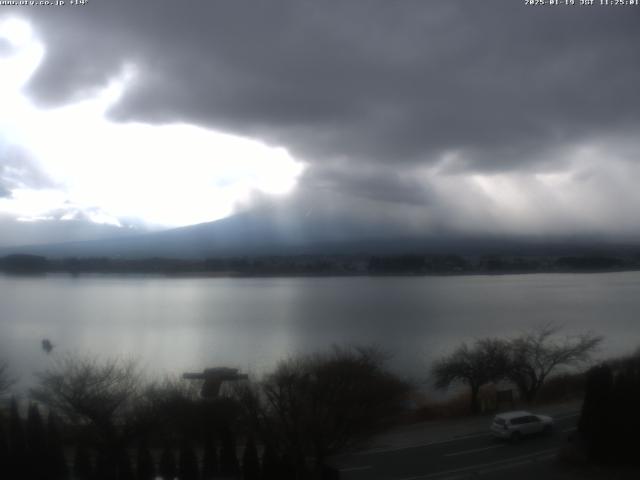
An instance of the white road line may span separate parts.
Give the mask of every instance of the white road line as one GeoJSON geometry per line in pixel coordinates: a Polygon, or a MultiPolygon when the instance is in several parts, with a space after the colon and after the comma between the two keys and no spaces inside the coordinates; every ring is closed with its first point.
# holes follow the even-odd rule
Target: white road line
{"type": "Polygon", "coordinates": [[[356,471],[367,470],[372,468],[372,466],[361,466],[359,467],[351,467],[339,469],[342,472],[349,472],[356,471]]]}
{"type": "Polygon", "coordinates": [[[492,446],[473,449],[452,453],[443,455],[446,457],[450,457],[463,455],[473,453],[489,450],[497,448],[502,448],[505,446],[503,445],[496,445],[492,446]]]}
{"type": "Polygon", "coordinates": [[[403,478],[397,480],[425,480],[449,475],[494,467],[502,467],[510,464],[514,466],[540,456],[546,455],[552,452],[557,452],[558,448],[551,448],[533,453],[502,460],[482,464],[478,464],[466,467],[429,474],[403,478]]]}

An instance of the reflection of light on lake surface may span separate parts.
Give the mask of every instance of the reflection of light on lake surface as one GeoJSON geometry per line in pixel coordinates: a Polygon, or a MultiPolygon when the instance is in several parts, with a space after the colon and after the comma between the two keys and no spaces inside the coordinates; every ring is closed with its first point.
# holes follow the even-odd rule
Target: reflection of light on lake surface
{"type": "Polygon", "coordinates": [[[601,355],[627,352],[640,345],[640,327],[635,320],[640,307],[640,272],[604,274],[545,274],[492,276],[312,278],[175,278],[136,276],[96,276],[0,277],[0,358],[10,361],[12,372],[20,376],[24,385],[33,381],[32,372],[46,368],[57,356],[70,352],[138,358],[149,373],[178,373],[219,365],[235,366],[251,373],[263,373],[286,355],[322,350],[334,343],[375,343],[394,353],[393,368],[424,381],[430,359],[444,353],[461,341],[489,335],[510,336],[536,324],[557,320],[569,334],[591,330],[606,336],[601,355]],[[46,355],[39,344],[44,337],[50,339],[55,346],[51,355],[46,355]]]}

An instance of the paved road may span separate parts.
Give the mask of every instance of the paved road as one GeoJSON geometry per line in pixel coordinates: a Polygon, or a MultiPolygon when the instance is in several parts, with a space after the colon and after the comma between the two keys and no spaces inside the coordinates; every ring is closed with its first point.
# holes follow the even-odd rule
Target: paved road
{"type": "MultiPolygon", "coordinates": [[[[459,478],[492,478],[495,474],[509,470],[526,470],[535,465],[537,469],[546,462],[550,463],[561,445],[567,441],[568,434],[575,429],[578,413],[555,417],[555,431],[553,435],[542,435],[524,439],[517,444],[494,440],[489,434],[477,434],[457,439],[407,447],[351,455],[337,459],[335,464],[341,469],[341,480],[439,480],[459,478]]],[[[526,478],[518,475],[518,479],[526,478]]]]}

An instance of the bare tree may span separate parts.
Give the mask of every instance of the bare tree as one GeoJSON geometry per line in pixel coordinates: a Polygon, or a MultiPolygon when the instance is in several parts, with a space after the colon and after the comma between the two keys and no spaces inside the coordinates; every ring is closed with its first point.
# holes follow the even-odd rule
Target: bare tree
{"type": "Polygon", "coordinates": [[[33,398],[48,405],[64,418],[74,423],[91,422],[95,424],[117,424],[130,409],[134,401],[140,395],[141,377],[135,361],[109,360],[101,361],[93,357],[65,356],[55,362],[54,367],[39,374],[39,385],[31,391],[33,398]]]}
{"type": "Polygon", "coordinates": [[[509,347],[507,342],[499,339],[486,338],[477,340],[470,346],[464,343],[450,354],[436,362],[432,368],[432,374],[437,388],[446,388],[455,383],[462,383],[470,386],[470,409],[472,413],[479,413],[479,407],[478,398],[480,387],[485,384],[499,380],[505,376],[509,358],[509,347]]]}
{"type": "Polygon", "coordinates": [[[550,374],[560,366],[575,366],[588,361],[603,339],[592,333],[586,333],[575,336],[557,337],[561,327],[550,323],[541,327],[534,329],[510,341],[509,345],[510,357],[507,378],[515,384],[519,391],[521,398],[528,402],[532,402],[550,374]]]}
{"type": "Polygon", "coordinates": [[[322,468],[327,456],[341,451],[353,445],[380,426],[389,416],[401,408],[409,389],[408,385],[386,369],[384,365],[385,358],[376,348],[334,347],[330,352],[293,358],[281,362],[272,374],[266,377],[259,390],[252,393],[246,390],[249,411],[257,423],[266,422],[266,430],[276,434],[285,453],[294,463],[299,472],[304,471],[305,457],[315,458],[317,468],[322,468]]]}
{"type": "Polygon", "coordinates": [[[107,457],[114,461],[135,432],[134,418],[136,405],[139,398],[142,384],[140,373],[134,361],[118,360],[99,360],[93,357],[81,356],[68,356],[58,359],[52,368],[38,375],[40,384],[31,391],[32,398],[46,404],[64,420],[78,426],[87,426],[93,428],[107,457]]]}
{"type": "Polygon", "coordinates": [[[8,365],[5,361],[0,364],[0,396],[1,396],[8,392],[11,388],[16,380],[9,376],[8,365]]]}

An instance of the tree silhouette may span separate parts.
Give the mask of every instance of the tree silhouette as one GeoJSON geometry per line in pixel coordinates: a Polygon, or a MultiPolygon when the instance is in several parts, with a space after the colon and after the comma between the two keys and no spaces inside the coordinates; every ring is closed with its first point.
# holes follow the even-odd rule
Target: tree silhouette
{"type": "Polygon", "coordinates": [[[521,398],[528,402],[532,402],[549,375],[560,366],[574,366],[588,361],[593,353],[602,341],[602,337],[587,333],[574,337],[557,338],[557,334],[561,328],[551,322],[513,339],[509,344],[510,354],[510,362],[508,367],[507,376],[517,387],[521,398]]]}
{"type": "Polygon", "coordinates": [[[99,433],[106,436],[112,435],[117,427],[131,411],[135,400],[137,399],[142,382],[135,362],[129,361],[110,360],[100,361],[92,357],[68,356],[57,360],[51,369],[38,374],[39,385],[31,391],[33,398],[47,405],[58,413],[67,421],[77,424],[93,424],[99,433]]]}
{"type": "Polygon", "coordinates": [[[328,456],[358,444],[379,428],[392,415],[403,409],[409,386],[385,368],[386,356],[376,348],[366,347],[336,347],[327,352],[292,358],[280,363],[272,374],[267,376],[261,385],[262,390],[258,399],[262,404],[262,411],[253,424],[264,422],[264,431],[269,431],[296,470],[296,476],[307,475],[305,464],[309,457],[315,461],[315,468],[320,470],[328,456]]]}
{"type": "Polygon", "coordinates": [[[207,433],[205,438],[203,455],[202,476],[202,480],[211,480],[217,476],[219,472],[218,457],[215,443],[211,434],[207,433]]]}
{"type": "Polygon", "coordinates": [[[97,473],[108,478],[114,475],[111,471],[117,468],[122,450],[138,430],[137,417],[137,403],[143,383],[135,362],[120,360],[102,360],[89,356],[66,356],[56,360],[52,368],[39,374],[39,383],[31,392],[33,398],[47,405],[67,422],[76,427],[92,429],[99,446],[98,459],[105,464],[97,473]]]}
{"type": "Polygon", "coordinates": [[[640,414],[637,407],[640,402],[640,356],[635,356],[595,367],[588,371],[584,401],[578,425],[579,436],[585,441],[589,458],[593,460],[618,464],[640,465],[640,459],[637,454],[637,433],[640,426],[640,414]]]}
{"type": "Polygon", "coordinates": [[[49,473],[48,480],[66,480],[68,473],[68,468],[65,457],[61,438],[59,433],[56,416],[50,411],[47,421],[47,468],[49,473]]]}
{"type": "Polygon", "coordinates": [[[159,466],[159,472],[158,472],[163,480],[172,480],[176,477],[177,473],[177,469],[176,462],[174,454],[172,450],[169,446],[165,446],[161,454],[159,466]]]}
{"type": "Polygon", "coordinates": [[[260,480],[260,464],[256,445],[253,436],[249,436],[243,453],[242,462],[242,471],[244,480],[260,480]]]}
{"type": "Polygon", "coordinates": [[[280,464],[278,456],[271,442],[267,443],[263,452],[262,459],[262,480],[279,480],[279,466],[280,464]]]}
{"type": "Polygon", "coordinates": [[[0,478],[11,478],[9,469],[10,461],[10,456],[8,440],[3,421],[5,419],[0,415],[0,478]]]}
{"type": "Polygon", "coordinates": [[[608,365],[604,364],[590,369],[587,373],[585,389],[585,394],[578,424],[578,431],[586,441],[588,446],[588,455],[592,458],[598,458],[603,450],[604,444],[610,440],[607,434],[609,423],[611,390],[613,385],[613,371],[608,365]]]}
{"type": "Polygon", "coordinates": [[[199,480],[198,460],[193,446],[190,441],[184,440],[180,449],[179,462],[179,468],[178,468],[180,480],[199,480]]]}
{"type": "Polygon", "coordinates": [[[221,431],[220,469],[221,476],[235,477],[239,475],[240,471],[236,450],[236,443],[235,436],[228,425],[224,425],[221,431]]]}
{"type": "Polygon", "coordinates": [[[14,397],[11,402],[9,424],[9,444],[10,448],[9,453],[9,478],[19,478],[23,475],[25,471],[29,471],[28,467],[27,448],[23,424],[22,420],[19,413],[18,403],[14,397]]]}
{"type": "Polygon", "coordinates": [[[475,341],[471,346],[464,343],[447,356],[436,362],[432,368],[432,373],[435,379],[436,388],[447,388],[453,383],[458,382],[468,385],[470,389],[470,411],[477,414],[480,410],[478,400],[479,390],[482,385],[499,380],[505,376],[509,362],[509,351],[507,342],[499,339],[487,338],[475,341]]]}
{"type": "Polygon", "coordinates": [[[126,450],[122,450],[118,458],[118,480],[135,480],[135,477],[131,463],[131,460],[126,450]]]}
{"type": "Polygon", "coordinates": [[[154,461],[146,441],[142,441],[138,444],[137,455],[137,480],[155,480],[156,472],[154,461]]]}
{"type": "Polygon", "coordinates": [[[45,427],[41,416],[38,407],[33,403],[29,405],[26,426],[26,435],[28,451],[28,471],[34,480],[48,480],[47,464],[48,448],[45,427]]]}
{"type": "Polygon", "coordinates": [[[278,472],[278,478],[282,480],[295,480],[309,476],[309,473],[304,470],[304,465],[300,465],[300,460],[296,460],[289,453],[285,452],[279,459],[278,472]]]}
{"type": "Polygon", "coordinates": [[[81,445],[76,448],[74,459],[73,467],[73,471],[74,475],[77,480],[92,480],[94,475],[92,462],[90,454],[88,449],[81,445]]]}
{"type": "Polygon", "coordinates": [[[104,449],[99,449],[96,461],[95,474],[96,480],[117,480],[118,466],[116,462],[118,458],[114,458],[112,454],[104,449]]]}

